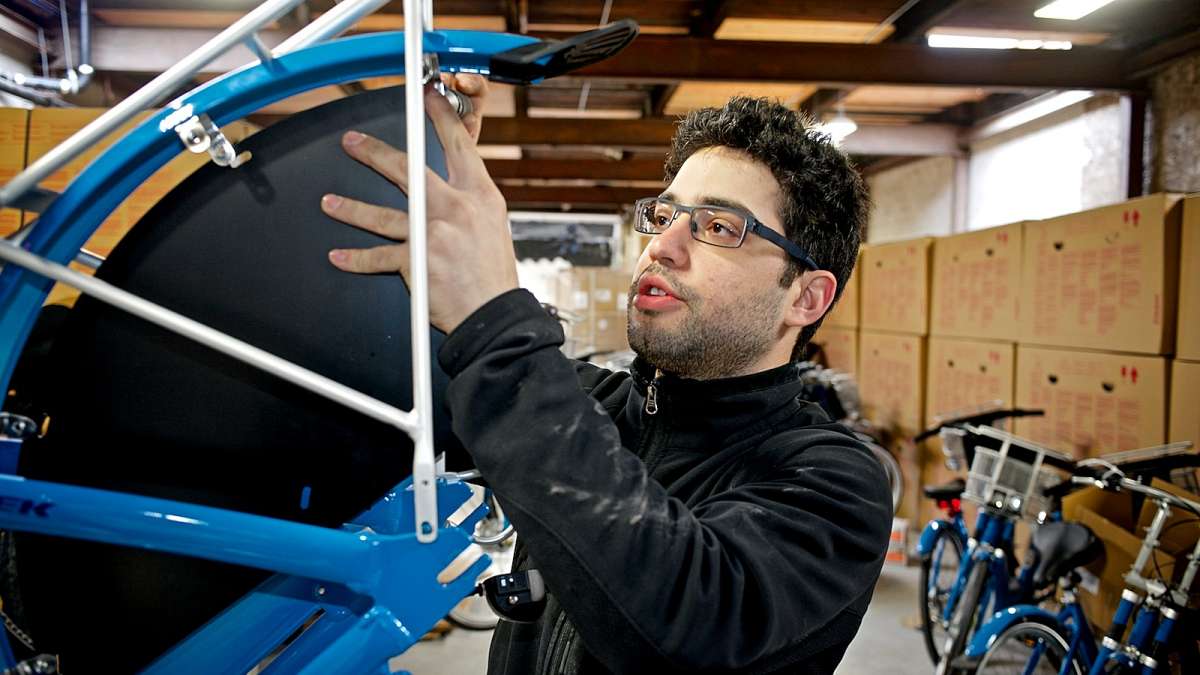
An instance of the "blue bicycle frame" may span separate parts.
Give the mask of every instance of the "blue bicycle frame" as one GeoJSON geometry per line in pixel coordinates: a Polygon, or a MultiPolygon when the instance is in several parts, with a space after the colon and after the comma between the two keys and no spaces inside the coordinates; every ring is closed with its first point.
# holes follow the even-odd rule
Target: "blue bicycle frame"
{"type": "MultiPolygon", "coordinates": [[[[0,475],[0,528],[159,550],[259,568],[278,573],[158,659],[146,672],[246,673],[320,610],[324,614],[266,668],[266,673],[387,673],[386,659],[406,650],[471,589],[488,562],[484,557],[446,584],[436,576],[470,545],[470,533],[487,508],[481,506],[458,525],[442,524],[434,542],[416,541],[412,480],[402,483],[370,509],[339,530],[167,500],[0,475]]],[[[403,33],[389,32],[346,38],[309,47],[234,71],[177,99],[105,151],[45,209],[20,246],[61,266],[68,263],[111,211],[156,170],[183,149],[171,123],[183,113],[206,114],[220,127],[269,104],[308,89],[371,77],[403,74],[403,33]]],[[[22,348],[53,281],[10,263],[0,273],[0,383],[6,386],[22,348]]],[[[466,31],[426,32],[423,47],[439,56],[442,70],[488,74],[489,56],[537,41],[524,36],[466,31]]],[[[454,513],[471,495],[466,484],[444,476],[437,481],[438,514],[454,513]]],[[[0,667],[9,668],[15,664],[6,634],[0,642],[0,667]]],[[[15,472],[14,441],[4,441],[7,472],[15,472]]]]}
{"type": "MultiPolygon", "coordinates": [[[[1158,497],[1158,510],[1144,535],[1138,556],[1124,577],[1126,584],[1108,631],[1097,648],[1088,620],[1077,600],[1073,584],[1064,588],[1062,610],[1056,616],[1032,605],[1015,606],[997,614],[975,634],[965,653],[970,660],[982,659],[1002,633],[1010,627],[1022,622],[1036,622],[1055,628],[1069,644],[1059,673],[1067,673],[1072,664],[1077,664],[1091,675],[1102,675],[1110,670],[1113,664],[1126,671],[1140,668],[1143,675],[1154,674],[1170,640],[1177,616],[1173,602],[1182,607],[1188,603],[1190,586],[1200,565],[1200,541],[1190,554],[1187,568],[1177,587],[1143,577],[1141,572],[1157,545],[1170,511],[1169,500],[1182,505],[1193,513],[1200,514],[1200,506],[1121,476],[1120,486],[1158,497]],[[1144,602],[1139,592],[1146,593],[1144,602]]],[[[1042,655],[1040,643],[1029,656],[1029,667],[1034,666],[1042,655]]]]}
{"type": "MultiPolygon", "coordinates": [[[[935,519],[926,524],[919,539],[917,546],[918,557],[933,553],[937,558],[934,562],[936,567],[940,562],[940,552],[934,550],[936,540],[941,531],[949,531],[962,545],[964,550],[967,546],[970,536],[960,510],[950,519],[935,519]]],[[[979,523],[977,519],[976,526],[978,532],[979,523]]]]}
{"type": "MultiPolygon", "coordinates": [[[[387,672],[386,659],[404,651],[474,587],[475,579],[488,565],[483,557],[450,583],[440,583],[436,577],[471,543],[468,534],[487,509],[479,508],[459,525],[445,528],[432,544],[418,543],[413,529],[411,481],[406,481],[369,510],[339,530],[174,501],[26,479],[7,475],[0,476],[0,527],[176,553],[279,572],[153,663],[145,673],[246,673],[320,609],[325,615],[270,666],[269,673],[346,673],[387,672]]],[[[452,513],[472,495],[466,484],[443,477],[438,492],[440,513],[452,513]]],[[[15,665],[5,636],[3,653],[5,669],[15,665]]]]}
{"type": "Polygon", "coordinates": [[[993,606],[993,613],[1018,603],[1031,596],[1033,568],[1029,565],[1021,568],[1016,589],[1009,583],[1011,578],[1008,563],[1003,553],[1006,549],[1011,552],[1015,529],[1015,520],[983,508],[978,515],[975,528],[977,539],[973,545],[969,544],[944,609],[943,620],[949,622],[973,568],[977,565],[987,565],[989,569],[988,583],[979,599],[979,626],[987,619],[987,607],[993,606]]]}

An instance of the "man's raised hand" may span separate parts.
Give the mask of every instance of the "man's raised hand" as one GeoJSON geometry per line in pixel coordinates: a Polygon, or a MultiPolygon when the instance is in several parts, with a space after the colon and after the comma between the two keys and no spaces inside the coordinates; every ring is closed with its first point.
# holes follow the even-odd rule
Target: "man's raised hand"
{"type": "MultiPolygon", "coordinates": [[[[515,259],[504,198],[488,174],[475,145],[480,128],[479,107],[465,120],[459,119],[445,98],[428,86],[425,92],[426,108],[444,148],[449,180],[444,180],[426,168],[428,239],[427,244],[431,324],[449,333],[472,313],[493,298],[518,286],[515,259]]],[[[330,262],[343,271],[362,273],[398,272],[409,277],[408,214],[398,210],[362,202],[338,195],[328,194],[321,199],[322,210],[335,219],[399,242],[368,249],[335,249],[329,253],[330,262]]],[[[407,155],[380,140],[351,130],[342,137],[343,149],[353,158],[371,168],[407,193],[407,155]]],[[[474,102],[487,91],[483,77],[477,83],[460,76],[455,84],[474,102]]]]}

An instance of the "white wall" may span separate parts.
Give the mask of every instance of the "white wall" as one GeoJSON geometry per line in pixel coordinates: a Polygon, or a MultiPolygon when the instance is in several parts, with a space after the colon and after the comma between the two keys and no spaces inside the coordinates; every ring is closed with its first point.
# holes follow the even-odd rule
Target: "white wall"
{"type": "Polygon", "coordinates": [[[895,167],[866,178],[874,204],[869,223],[867,242],[878,243],[927,236],[942,236],[958,231],[980,229],[1024,220],[1043,219],[1125,200],[1127,141],[1123,108],[1119,96],[1101,95],[1079,102],[1050,114],[969,144],[969,158],[933,157],[895,167]],[[965,166],[965,177],[955,175],[959,165],[965,166]]]}
{"type": "Polygon", "coordinates": [[[873,203],[867,236],[868,243],[880,243],[924,236],[941,236],[951,233],[955,205],[954,194],[956,159],[951,157],[930,157],[880,172],[867,178],[873,203]]]}
{"type": "Polygon", "coordinates": [[[1125,197],[1126,140],[1120,101],[1117,96],[1104,96],[1086,100],[987,139],[970,144],[966,227],[973,230],[1025,220],[1047,218],[1122,201],[1125,197]]]}

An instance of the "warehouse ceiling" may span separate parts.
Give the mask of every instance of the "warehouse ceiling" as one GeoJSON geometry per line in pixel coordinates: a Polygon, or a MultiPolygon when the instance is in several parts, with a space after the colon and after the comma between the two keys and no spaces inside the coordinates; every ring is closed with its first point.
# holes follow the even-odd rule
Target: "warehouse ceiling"
{"type": "MultiPolygon", "coordinates": [[[[661,183],[663,153],[677,116],[741,93],[773,97],[824,120],[842,112],[859,126],[843,145],[868,173],[917,157],[961,154],[965,131],[996,115],[1054,91],[1073,89],[1142,93],[1146,77],[1169,58],[1200,47],[1200,0],[1118,0],[1076,21],[1036,18],[1033,13],[1050,0],[531,0],[441,0],[434,3],[436,28],[519,32],[552,38],[598,26],[607,8],[609,19],[632,18],[641,25],[641,35],[623,54],[574,74],[530,87],[494,86],[481,142],[493,174],[515,208],[613,210],[661,183]],[[1021,45],[1021,49],[946,49],[929,46],[930,35],[947,40],[994,38],[1021,45]]],[[[93,84],[70,100],[78,105],[112,105],[257,4],[251,0],[91,0],[93,84]]],[[[41,28],[51,52],[51,68],[64,66],[58,0],[6,0],[0,15],[0,51],[23,53],[36,73],[41,70],[35,30],[41,28]]],[[[287,115],[364,89],[398,84],[401,78],[384,78],[314,91],[270,106],[249,119],[265,126],[287,115]]],[[[262,36],[271,45],[335,5],[332,0],[310,0],[262,36]]],[[[401,2],[396,1],[356,25],[356,32],[402,29],[401,2]]],[[[248,50],[227,55],[199,79],[209,78],[252,59],[248,50]]],[[[73,28],[77,26],[78,0],[67,1],[73,28]]]]}

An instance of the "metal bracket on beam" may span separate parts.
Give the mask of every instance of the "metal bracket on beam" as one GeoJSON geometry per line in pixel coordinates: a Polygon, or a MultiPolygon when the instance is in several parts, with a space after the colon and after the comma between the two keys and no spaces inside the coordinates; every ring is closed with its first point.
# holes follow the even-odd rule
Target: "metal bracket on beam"
{"type": "Polygon", "coordinates": [[[224,135],[218,126],[205,114],[194,115],[172,127],[188,150],[197,154],[207,152],[217,165],[236,168],[246,163],[253,157],[249,151],[238,153],[235,147],[224,135]]]}

